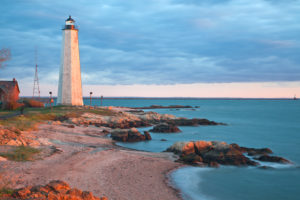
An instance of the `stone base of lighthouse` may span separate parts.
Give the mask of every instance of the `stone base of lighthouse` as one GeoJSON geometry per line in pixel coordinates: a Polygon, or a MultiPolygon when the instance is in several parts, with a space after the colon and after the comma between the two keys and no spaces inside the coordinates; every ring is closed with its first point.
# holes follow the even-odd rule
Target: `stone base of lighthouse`
{"type": "Polygon", "coordinates": [[[63,33],[62,52],[59,79],[58,95],[57,102],[58,105],[66,105],[81,106],[83,105],[82,90],[81,74],[80,65],[79,49],[78,42],[78,29],[64,29],[63,33]]]}

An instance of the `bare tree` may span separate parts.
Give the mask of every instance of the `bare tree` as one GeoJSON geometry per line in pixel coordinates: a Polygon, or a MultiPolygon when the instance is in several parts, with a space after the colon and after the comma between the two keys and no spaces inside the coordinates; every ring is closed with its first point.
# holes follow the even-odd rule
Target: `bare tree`
{"type": "Polygon", "coordinates": [[[10,59],[11,55],[10,49],[4,48],[2,49],[0,49],[0,68],[2,68],[4,66],[3,63],[4,62],[10,59]]]}

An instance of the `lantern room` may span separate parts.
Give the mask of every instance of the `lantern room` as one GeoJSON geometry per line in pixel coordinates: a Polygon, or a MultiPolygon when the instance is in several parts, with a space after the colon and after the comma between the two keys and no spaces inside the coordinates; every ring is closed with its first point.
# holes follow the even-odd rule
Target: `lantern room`
{"type": "Polygon", "coordinates": [[[73,19],[72,18],[70,14],[69,17],[69,18],[65,20],[65,25],[63,29],[65,30],[68,29],[73,29],[77,30],[77,28],[75,24],[75,20],[73,19]]]}

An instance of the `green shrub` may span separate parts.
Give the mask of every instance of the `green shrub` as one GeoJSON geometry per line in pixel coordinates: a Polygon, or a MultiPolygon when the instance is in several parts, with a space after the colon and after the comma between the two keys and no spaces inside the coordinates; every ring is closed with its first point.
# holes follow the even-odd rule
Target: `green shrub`
{"type": "Polygon", "coordinates": [[[7,158],[8,160],[17,161],[31,161],[33,160],[35,155],[41,152],[39,151],[41,150],[28,146],[18,146],[13,151],[5,153],[0,153],[0,156],[7,158]]]}
{"type": "Polygon", "coordinates": [[[4,188],[0,188],[0,197],[7,194],[9,195],[14,193],[14,190],[6,187],[2,187],[4,188]]]}

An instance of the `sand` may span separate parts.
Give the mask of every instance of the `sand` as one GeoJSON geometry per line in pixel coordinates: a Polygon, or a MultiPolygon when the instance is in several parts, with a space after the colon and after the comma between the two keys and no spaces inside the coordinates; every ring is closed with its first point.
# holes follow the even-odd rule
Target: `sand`
{"type": "Polygon", "coordinates": [[[153,153],[131,150],[116,146],[111,139],[106,137],[102,132],[101,128],[91,127],[82,127],[68,128],[65,124],[57,125],[40,125],[39,130],[34,133],[44,148],[49,148],[49,146],[55,146],[59,151],[41,159],[33,162],[20,162],[4,161],[0,162],[0,185],[8,184],[11,187],[18,188],[31,185],[45,184],[52,180],[60,180],[68,182],[71,186],[83,190],[91,191],[96,196],[106,196],[111,200],[153,200],[158,199],[171,200],[181,199],[179,193],[169,184],[168,175],[169,172],[181,166],[182,165],[173,161],[177,158],[172,153],[153,153]]]}

